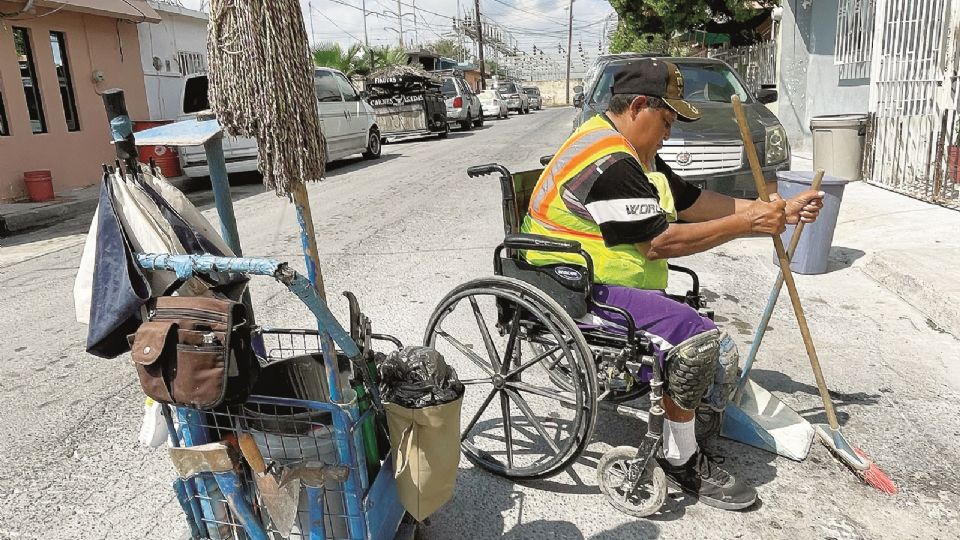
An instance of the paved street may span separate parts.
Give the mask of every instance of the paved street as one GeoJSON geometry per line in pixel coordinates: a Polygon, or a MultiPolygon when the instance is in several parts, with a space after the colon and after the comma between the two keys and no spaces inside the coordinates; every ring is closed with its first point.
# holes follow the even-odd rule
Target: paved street
{"type": "MultiPolygon", "coordinates": [[[[957,340],[889,290],[867,277],[854,262],[864,253],[838,233],[829,274],[797,278],[819,353],[847,435],[875,458],[900,486],[901,494],[890,498],[862,484],[817,443],[805,463],[794,463],[726,440],[717,443],[728,468],[759,486],[762,503],[742,514],[714,510],[673,493],[663,511],[647,520],[632,519],[608,507],[595,485],[594,465],[609,446],[635,443],[643,424],[601,413],[595,440],[572,470],[549,479],[516,486],[462,462],[456,496],[424,530],[424,538],[606,539],[669,538],[956,538],[960,529],[960,409],[960,374],[956,365],[957,340]]],[[[127,359],[101,360],[84,354],[85,329],[74,321],[72,282],[90,217],[85,217],[3,241],[0,256],[0,400],[0,538],[79,539],[180,538],[186,528],[169,485],[174,475],[163,451],[140,448],[137,442],[143,396],[127,359]]],[[[355,291],[378,331],[394,334],[410,345],[420,342],[430,312],[447,291],[467,280],[492,274],[492,251],[502,237],[499,187],[495,177],[467,179],[466,166],[495,161],[512,169],[535,168],[541,155],[552,153],[569,132],[574,110],[564,107],[487,123],[483,128],[437,140],[387,144],[379,161],[352,160],[333,166],[326,181],[310,187],[324,276],[334,312],[341,316],[347,311],[339,291],[355,291]]],[[[698,271],[721,323],[746,350],[775,274],[769,239],[742,240],[682,262],[698,271]]],[[[796,325],[786,302],[780,302],[762,349],[755,378],[811,421],[825,419],[796,325]]],[[[292,206],[249,179],[235,187],[235,201],[244,253],[285,259],[302,268],[298,230],[292,206]]],[[[308,312],[279,285],[260,279],[251,286],[260,324],[310,328],[308,312]]],[[[212,217],[209,191],[194,195],[212,217]]]]}

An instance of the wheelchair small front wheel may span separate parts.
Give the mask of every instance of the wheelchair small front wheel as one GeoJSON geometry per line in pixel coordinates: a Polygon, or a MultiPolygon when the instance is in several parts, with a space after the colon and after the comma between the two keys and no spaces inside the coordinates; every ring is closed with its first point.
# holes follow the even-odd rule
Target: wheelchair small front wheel
{"type": "Polygon", "coordinates": [[[641,465],[642,459],[638,459],[636,447],[620,446],[608,451],[600,458],[597,469],[597,479],[600,490],[614,508],[626,514],[636,517],[645,517],[657,512],[665,502],[667,491],[666,475],[655,459],[648,460],[643,470],[637,470],[641,465]]]}

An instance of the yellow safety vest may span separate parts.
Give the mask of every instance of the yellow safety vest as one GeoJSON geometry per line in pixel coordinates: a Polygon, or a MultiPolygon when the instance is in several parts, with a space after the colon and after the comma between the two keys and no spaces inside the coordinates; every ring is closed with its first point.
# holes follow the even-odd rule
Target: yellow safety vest
{"type": "MultiPolygon", "coordinates": [[[[543,171],[533,192],[528,211],[521,228],[521,232],[577,240],[594,261],[594,278],[597,283],[645,289],[666,289],[668,272],[666,260],[649,260],[632,243],[609,247],[605,245],[598,225],[571,212],[563,201],[561,195],[564,184],[583,172],[586,168],[612,154],[625,153],[640,161],[636,151],[628,141],[601,116],[596,116],[585,123],[570,136],[543,171]]],[[[675,222],[677,218],[674,198],[665,174],[649,171],[641,164],[648,179],[658,191],[660,207],[665,211],[668,222],[675,222]]],[[[537,265],[564,263],[583,264],[583,259],[578,255],[551,252],[527,251],[523,254],[529,263],[537,265]]],[[[593,166],[593,174],[600,175],[600,171],[593,166]]]]}

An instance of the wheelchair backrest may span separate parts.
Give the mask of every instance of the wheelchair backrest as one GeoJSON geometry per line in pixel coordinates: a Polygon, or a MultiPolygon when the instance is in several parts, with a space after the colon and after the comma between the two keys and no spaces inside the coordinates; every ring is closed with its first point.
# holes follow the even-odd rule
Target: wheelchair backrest
{"type": "Polygon", "coordinates": [[[543,169],[537,169],[512,174],[511,182],[502,182],[502,203],[504,230],[505,234],[514,234],[519,232],[522,221],[526,214],[532,194],[543,169]]]}

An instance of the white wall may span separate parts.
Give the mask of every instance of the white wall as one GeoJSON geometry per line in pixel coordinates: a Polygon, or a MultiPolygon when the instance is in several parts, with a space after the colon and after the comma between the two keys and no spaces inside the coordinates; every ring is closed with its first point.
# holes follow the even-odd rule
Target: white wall
{"type": "MultiPolygon", "coordinates": [[[[145,83],[150,116],[149,120],[175,120],[180,110],[179,103],[182,84],[182,78],[178,58],[179,51],[199,52],[206,58],[207,23],[205,14],[196,11],[150,2],[162,17],[162,22],[158,24],[138,24],[142,66],[145,76],[145,83]],[[160,70],[156,69],[154,63],[155,57],[160,59],[160,70]]],[[[131,120],[144,120],[136,117],[131,120]]]]}

